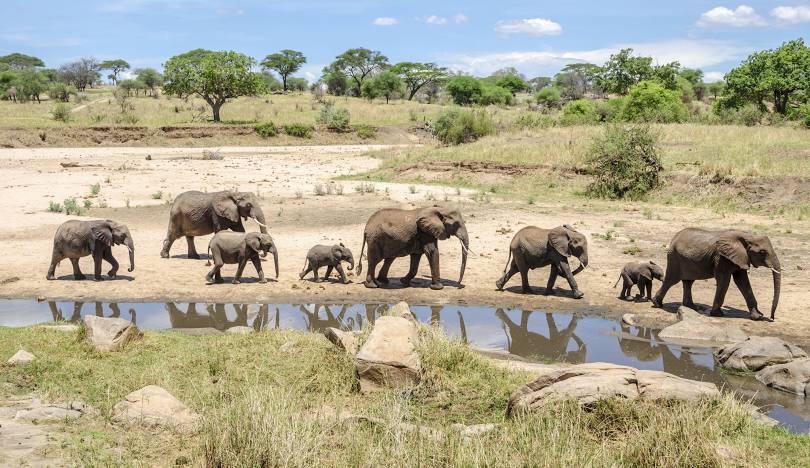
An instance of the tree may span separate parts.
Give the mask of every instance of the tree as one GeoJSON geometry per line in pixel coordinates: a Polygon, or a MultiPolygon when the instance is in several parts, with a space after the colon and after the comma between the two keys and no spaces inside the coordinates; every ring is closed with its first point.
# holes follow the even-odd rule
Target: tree
{"type": "Polygon", "coordinates": [[[305,78],[295,77],[289,77],[288,80],[288,89],[295,91],[305,91],[308,86],[307,80],[305,78]]]}
{"type": "Polygon", "coordinates": [[[130,69],[130,64],[122,59],[115,59],[101,62],[99,65],[99,70],[110,70],[109,78],[112,80],[113,84],[118,84],[119,75],[124,71],[130,69]]]}
{"type": "Polygon", "coordinates": [[[559,88],[563,97],[568,100],[573,100],[580,99],[587,93],[593,92],[596,86],[597,78],[602,69],[595,65],[587,63],[575,63],[566,65],[554,78],[554,85],[559,88]]]}
{"type": "Polygon", "coordinates": [[[654,67],[653,74],[654,79],[661,83],[666,89],[673,90],[677,90],[679,87],[677,82],[677,78],[679,75],[680,63],[676,61],[670,63],[654,67]]]}
{"type": "Polygon", "coordinates": [[[288,49],[284,49],[277,53],[268,55],[261,63],[262,67],[266,70],[272,70],[278,73],[281,78],[284,92],[288,91],[288,86],[287,82],[289,75],[298,71],[306,61],[306,57],[300,52],[288,49]]]}
{"type": "Polygon", "coordinates": [[[362,95],[372,101],[375,97],[385,97],[387,104],[391,98],[403,89],[403,83],[399,75],[391,71],[384,71],[365,81],[362,88],[362,95]]]}
{"type": "Polygon", "coordinates": [[[694,92],[696,99],[702,101],[704,98],[708,88],[708,86],[703,81],[704,73],[701,69],[683,68],[679,71],[679,76],[690,83],[694,92]]]}
{"type": "Polygon", "coordinates": [[[364,48],[352,48],[337,56],[331,67],[340,71],[354,82],[353,92],[358,97],[361,93],[363,81],[369,76],[382,69],[388,65],[388,58],[378,51],[374,51],[364,48]]]}
{"type": "Polygon", "coordinates": [[[153,68],[142,68],[135,71],[137,80],[144,84],[150,91],[150,94],[154,95],[155,89],[161,85],[163,81],[163,77],[153,68]]]}
{"type": "Polygon", "coordinates": [[[18,53],[14,53],[0,57],[0,63],[4,63],[14,70],[22,70],[27,68],[44,67],[45,65],[43,61],[36,57],[18,53]]]}
{"type": "Polygon", "coordinates": [[[468,105],[479,101],[482,94],[482,85],[478,80],[472,77],[471,76],[460,76],[456,76],[448,81],[446,88],[452,97],[455,104],[462,105],[468,105]]]}
{"type": "Polygon", "coordinates": [[[504,75],[496,81],[496,85],[502,88],[509,90],[513,96],[519,92],[527,91],[529,88],[528,84],[518,75],[504,75]]]}
{"type": "Polygon", "coordinates": [[[626,95],[632,85],[639,82],[653,77],[652,57],[632,57],[633,49],[627,49],[623,49],[618,53],[612,55],[602,68],[598,78],[598,84],[605,92],[626,95]]]}
{"type": "Polygon", "coordinates": [[[561,102],[561,94],[558,88],[554,87],[547,87],[542,89],[537,93],[535,97],[538,104],[548,109],[553,109],[559,107],[561,102]]]}
{"type": "Polygon", "coordinates": [[[627,121],[642,122],[673,123],[684,122],[688,117],[688,110],[682,101],[681,94],[677,91],[666,89],[660,82],[653,80],[641,81],[632,87],[630,91],[623,109],[623,119],[627,121]]]}
{"type": "Polygon", "coordinates": [[[331,64],[323,69],[321,81],[327,85],[327,92],[333,95],[341,96],[346,94],[350,86],[349,79],[342,70],[334,68],[331,64]]]}
{"type": "Polygon", "coordinates": [[[433,63],[402,62],[395,65],[391,68],[391,72],[397,74],[402,80],[407,90],[408,100],[412,100],[415,95],[424,87],[434,84],[438,84],[447,78],[448,72],[446,68],[440,67],[433,63]]]}
{"type": "Polygon", "coordinates": [[[98,62],[93,58],[83,58],[60,66],[58,70],[58,80],[73,85],[77,90],[81,92],[85,90],[87,86],[92,86],[100,79],[99,66],[98,62]]]}
{"type": "Polygon", "coordinates": [[[803,39],[797,39],[784,44],[776,50],[766,50],[752,54],[738,67],[730,71],[725,77],[726,87],[723,93],[724,105],[735,108],[741,107],[747,103],[757,104],[763,109],[765,100],[771,100],[775,111],[783,115],[787,113],[789,107],[798,106],[807,96],[810,91],[810,49],[804,43],[803,39]]]}
{"type": "Polygon", "coordinates": [[[498,78],[501,78],[507,76],[516,76],[525,82],[526,80],[525,76],[518,71],[515,67],[506,67],[495,71],[491,76],[498,78]]]}
{"type": "Polygon", "coordinates": [[[552,81],[551,77],[539,76],[526,81],[531,88],[531,90],[536,92],[551,85],[552,81]]]}
{"type": "Polygon", "coordinates": [[[255,95],[265,91],[265,85],[260,75],[252,71],[255,61],[249,56],[231,51],[210,51],[202,49],[197,49],[169,58],[164,67],[164,92],[182,97],[197,95],[206,101],[212,110],[214,121],[220,122],[220,109],[228,100],[242,96],[255,95]]]}
{"type": "Polygon", "coordinates": [[[18,98],[24,101],[33,100],[40,102],[40,95],[48,90],[48,84],[46,78],[37,71],[31,68],[19,71],[13,85],[16,86],[18,98]]]}

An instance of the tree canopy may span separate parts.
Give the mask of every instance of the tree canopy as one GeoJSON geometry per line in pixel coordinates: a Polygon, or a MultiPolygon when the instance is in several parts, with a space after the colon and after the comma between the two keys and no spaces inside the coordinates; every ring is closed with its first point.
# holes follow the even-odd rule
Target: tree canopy
{"type": "Polygon", "coordinates": [[[93,58],[85,57],[63,65],[59,67],[57,76],[60,81],[73,85],[79,91],[84,91],[87,87],[93,85],[100,80],[99,63],[93,58]]]}
{"type": "Polygon", "coordinates": [[[378,51],[374,51],[364,48],[352,48],[337,56],[336,59],[328,68],[340,71],[354,82],[353,84],[354,94],[358,97],[361,93],[363,81],[372,74],[388,66],[388,58],[378,51]]]}
{"type": "Polygon", "coordinates": [[[11,69],[18,70],[37,67],[44,67],[45,65],[43,61],[37,57],[27,55],[20,53],[12,53],[4,56],[0,56],[0,63],[6,63],[11,69]]]}
{"type": "Polygon", "coordinates": [[[408,100],[412,100],[415,95],[424,87],[436,83],[440,83],[447,78],[448,72],[446,68],[440,67],[433,63],[405,62],[400,62],[392,67],[391,71],[399,76],[407,89],[408,100]]]}
{"type": "Polygon", "coordinates": [[[114,84],[117,84],[119,77],[120,73],[126,70],[130,69],[130,64],[126,61],[122,59],[115,59],[101,62],[99,65],[99,70],[110,70],[109,78],[113,81],[114,84]]]}
{"type": "Polygon", "coordinates": [[[284,92],[288,90],[287,81],[289,75],[298,71],[306,61],[304,54],[298,51],[288,49],[284,49],[277,53],[267,55],[261,63],[262,67],[267,70],[272,70],[278,73],[281,78],[284,92]]]}
{"type": "Polygon", "coordinates": [[[385,97],[387,104],[391,98],[402,90],[403,83],[399,75],[391,71],[384,71],[363,82],[362,95],[370,100],[379,97],[385,97]]]}

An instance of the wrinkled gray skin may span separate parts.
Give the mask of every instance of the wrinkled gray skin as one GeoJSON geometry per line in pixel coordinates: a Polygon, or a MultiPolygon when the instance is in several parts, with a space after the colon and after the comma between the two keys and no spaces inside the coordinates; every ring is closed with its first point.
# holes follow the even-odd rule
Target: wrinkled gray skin
{"type": "Polygon", "coordinates": [[[618,285],[619,281],[623,281],[623,286],[619,298],[625,300],[632,299],[631,292],[632,286],[637,285],[639,289],[639,293],[635,298],[636,300],[649,301],[652,296],[651,290],[653,278],[663,282],[664,273],[663,269],[658,265],[651,261],[647,262],[630,262],[624,266],[618,280],[614,285],[614,288],[618,285]]]}
{"type": "Polygon", "coordinates": [[[188,244],[188,258],[196,259],[200,258],[194,246],[194,237],[206,235],[228,229],[237,232],[246,232],[242,221],[251,218],[259,224],[261,232],[266,234],[265,218],[258,199],[254,194],[247,192],[236,192],[228,191],[209,193],[194,191],[190,191],[179,194],[172,204],[168,229],[161,253],[161,257],[168,258],[171,246],[176,239],[185,236],[188,244]]]}
{"type": "Polygon", "coordinates": [[[662,307],[664,299],[669,289],[679,281],[683,283],[683,306],[695,309],[691,289],[695,280],[715,278],[717,285],[711,312],[711,316],[722,316],[722,306],[732,277],[745,300],[752,320],[761,320],[766,319],[758,309],[757,302],[749,281],[748,272],[749,267],[764,267],[773,271],[773,298],[771,310],[771,320],[775,319],[775,312],[779,300],[781,285],[781,266],[778,258],[768,237],[737,230],[712,231],[695,228],[687,228],[677,233],[672,240],[668,249],[667,266],[663,283],[653,299],[653,307],[662,307]]]}
{"type": "Polygon", "coordinates": [[[232,283],[239,284],[243,271],[248,260],[252,262],[258,274],[260,283],[267,283],[264,274],[259,256],[260,252],[273,254],[274,259],[275,275],[278,279],[278,253],[272,237],[268,234],[252,232],[248,233],[230,232],[224,231],[216,234],[209,243],[208,249],[213,259],[214,267],[205,277],[208,282],[222,283],[221,269],[224,264],[239,264],[232,283]]]}
{"type": "Polygon", "coordinates": [[[81,280],[86,278],[79,269],[79,258],[92,255],[94,263],[94,280],[101,281],[101,261],[104,260],[112,266],[107,275],[111,278],[115,278],[119,267],[118,263],[112,254],[111,246],[124,244],[128,249],[130,264],[128,271],[134,271],[134,243],[127,226],[111,220],[98,220],[88,221],[70,220],[62,224],[57,230],[54,237],[52,259],[46,278],[50,280],[55,279],[55,271],[58,264],[65,258],[70,259],[74,273],[74,279],[81,280]]]}
{"type": "Polygon", "coordinates": [[[442,289],[443,285],[440,280],[438,241],[454,236],[460,240],[462,247],[462,258],[458,284],[461,286],[466,265],[469,243],[468,233],[460,211],[444,207],[433,206],[413,210],[383,209],[374,213],[367,222],[364,232],[361,254],[357,269],[358,277],[362,271],[362,257],[366,243],[368,243],[367,257],[368,263],[368,271],[364,285],[368,288],[375,288],[382,284],[387,284],[389,269],[395,258],[410,256],[410,270],[400,281],[407,288],[417,273],[420,260],[423,255],[427,256],[430,265],[432,281],[430,288],[436,290],[442,289]],[[376,278],[375,273],[377,265],[382,261],[383,263],[376,278]]]}
{"type": "Polygon", "coordinates": [[[528,272],[532,269],[551,266],[551,270],[545,292],[548,295],[554,294],[554,286],[558,275],[562,274],[567,280],[571,288],[573,297],[577,299],[581,298],[585,295],[579,290],[574,277],[588,265],[588,250],[586,237],[569,226],[565,225],[548,230],[533,226],[528,226],[518,231],[511,242],[509,257],[503,275],[496,283],[497,290],[502,290],[504,286],[515,273],[520,272],[522,281],[522,289],[524,293],[532,293],[528,280],[528,272]],[[567,259],[572,256],[576,257],[581,264],[572,272],[567,259]]]}
{"type": "Polygon", "coordinates": [[[342,260],[349,263],[348,270],[352,270],[355,264],[351,251],[341,243],[330,246],[326,245],[317,245],[311,248],[307,253],[304,267],[298,278],[303,279],[305,275],[312,271],[314,275],[314,282],[318,283],[322,281],[317,270],[321,267],[326,266],[327,268],[324,279],[328,279],[332,272],[333,268],[339,273],[341,282],[348,283],[346,275],[341,265],[342,260]]]}

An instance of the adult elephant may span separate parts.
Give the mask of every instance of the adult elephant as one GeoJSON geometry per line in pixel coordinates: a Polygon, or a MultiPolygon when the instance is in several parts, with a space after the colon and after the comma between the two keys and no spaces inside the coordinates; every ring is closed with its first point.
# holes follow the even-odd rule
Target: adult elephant
{"type": "Polygon", "coordinates": [[[112,266],[108,273],[110,278],[115,278],[119,267],[118,263],[112,254],[112,245],[125,245],[129,251],[130,272],[134,270],[134,243],[131,235],[126,225],[110,220],[93,220],[89,221],[69,220],[60,225],[54,236],[51,263],[46,276],[49,281],[55,279],[55,269],[64,258],[70,259],[74,273],[74,279],[79,280],[86,279],[79,267],[79,258],[92,255],[94,263],[94,280],[101,281],[101,263],[103,259],[112,266]]]}
{"type": "Polygon", "coordinates": [[[769,268],[773,274],[773,297],[770,319],[774,319],[779,299],[781,286],[781,268],[779,260],[768,237],[737,230],[727,230],[713,231],[695,228],[687,228],[677,233],[672,240],[668,250],[666,271],[662,286],[657,292],[653,300],[653,307],[662,307],[663,300],[670,288],[679,281],[683,283],[683,305],[695,309],[691,289],[695,280],[715,278],[717,283],[715,296],[711,311],[711,316],[722,316],[722,306],[732,277],[745,300],[752,320],[761,320],[766,319],[758,309],[757,302],[748,278],[749,266],[769,268]]]}
{"type": "Polygon", "coordinates": [[[364,284],[367,288],[375,288],[382,284],[387,284],[389,269],[395,258],[410,256],[410,268],[407,274],[400,280],[403,286],[408,286],[417,273],[420,260],[423,254],[427,256],[431,270],[431,289],[438,290],[443,288],[440,278],[438,241],[454,236],[460,240],[462,247],[462,259],[458,283],[460,288],[465,270],[469,244],[468,233],[460,211],[444,207],[432,206],[424,208],[410,210],[396,209],[383,209],[376,212],[369,218],[365,228],[357,270],[358,277],[361,273],[363,252],[367,243],[368,272],[364,284]],[[383,262],[376,279],[375,272],[379,261],[383,262]]]}
{"type": "Polygon", "coordinates": [[[241,220],[250,218],[258,224],[262,233],[267,234],[265,218],[258,199],[253,193],[228,191],[209,193],[194,191],[187,191],[177,196],[172,205],[166,239],[164,240],[161,257],[168,258],[171,246],[176,239],[185,236],[188,244],[188,258],[199,259],[194,243],[194,237],[206,235],[228,229],[238,232],[246,232],[241,220]]]}

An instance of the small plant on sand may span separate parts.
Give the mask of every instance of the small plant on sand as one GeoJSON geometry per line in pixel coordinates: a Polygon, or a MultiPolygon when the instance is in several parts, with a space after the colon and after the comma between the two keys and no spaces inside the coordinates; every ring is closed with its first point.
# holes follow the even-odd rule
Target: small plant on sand
{"type": "Polygon", "coordinates": [[[303,197],[303,191],[299,190],[298,189],[295,193],[295,198],[298,199],[302,199],[303,197]]]}
{"type": "Polygon", "coordinates": [[[355,186],[354,189],[357,192],[361,194],[366,193],[375,193],[376,191],[376,187],[371,183],[367,182],[363,182],[355,186]]]}
{"type": "Polygon", "coordinates": [[[323,196],[327,194],[327,190],[323,184],[321,183],[315,183],[314,186],[313,191],[316,196],[323,196]]]}
{"type": "Polygon", "coordinates": [[[259,136],[263,138],[270,138],[278,136],[278,131],[276,125],[271,121],[267,121],[269,122],[262,123],[255,126],[254,129],[259,136]]]}
{"type": "Polygon", "coordinates": [[[356,127],[357,136],[362,139],[366,140],[375,138],[377,135],[377,128],[367,125],[360,125],[356,127]]]}
{"type": "Polygon", "coordinates": [[[88,199],[84,199],[83,201],[83,205],[85,209],[87,209],[91,208],[93,203],[92,200],[88,199]]]}
{"type": "Polygon", "coordinates": [[[151,194],[151,198],[157,200],[158,200],[162,199],[164,195],[162,191],[160,190],[157,191],[151,194]]]}
{"type": "Polygon", "coordinates": [[[51,212],[56,213],[60,213],[64,210],[61,204],[57,202],[51,201],[49,202],[48,211],[51,212]]]}
{"type": "Polygon", "coordinates": [[[592,197],[614,199],[639,199],[660,185],[659,173],[663,170],[659,146],[660,135],[648,125],[609,125],[601,136],[597,137],[589,150],[588,163],[595,180],[587,187],[587,194],[592,197]]]}
{"type": "Polygon", "coordinates": [[[300,123],[292,123],[285,126],[285,133],[291,136],[301,138],[312,138],[314,128],[312,125],[300,123]]]}
{"type": "Polygon", "coordinates": [[[220,149],[215,149],[217,150],[204,150],[203,153],[202,159],[205,160],[222,160],[225,158],[222,154],[220,149]]]}
{"type": "Polygon", "coordinates": [[[317,120],[317,122],[326,126],[331,131],[341,132],[349,129],[350,115],[348,109],[336,106],[331,101],[323,105],[317,120]]]}
{"type": "Polygon", "coordinates": [[[51,110],[52,119],[58,121],[65,123],[69,122],[71,119],[71,112],[69,106],[62,102],[54,104],[51,110]]]}
{"type": "Polygon", "coordinates": [[[90,194],[93,198],[94,197],[98,196],[101,190],[101,186],[100,183],[96,183],[90,186],[90,194]]]}
{"type": "Polygon", "coordinates": [[[79,205],[76,199],[72,197],[64,200],[63,204],[64,206],[64,212],[68,215],[72,215],[81,216],[83,212],[82,208],[79,205]]]}
{"type": "Polygon", "coordinates": [[[408,187],[410,193],[413,194],[417,193],[417,187],[414,185],[410,185],[409,188],[408,187]]]}

